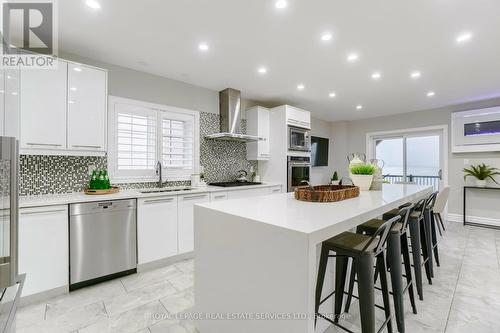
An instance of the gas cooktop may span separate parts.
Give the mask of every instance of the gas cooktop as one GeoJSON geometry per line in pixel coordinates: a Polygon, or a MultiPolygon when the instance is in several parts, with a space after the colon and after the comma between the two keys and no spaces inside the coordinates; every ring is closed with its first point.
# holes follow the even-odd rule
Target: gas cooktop
{"type": "Polygon", "coordinates": [[[249,186],[247,185],[260,185],[263,183],[257,182],[221,182],[217,183],[210,183],[209,185],[213,186],[226,187],[249,186]]]}

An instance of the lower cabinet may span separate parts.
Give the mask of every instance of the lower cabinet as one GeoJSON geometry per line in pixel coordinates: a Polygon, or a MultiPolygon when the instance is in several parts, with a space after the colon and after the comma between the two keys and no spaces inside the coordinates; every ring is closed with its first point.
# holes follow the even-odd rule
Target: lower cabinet
{"type": "Polygon", "coordinates": [[[69,268],[68,221],[68,207],[66,206],[56,206],[37,208],[24,208],[20,210],[19,217],[19,273],[26,273],[26,279],[22,295],[26,296],[68,285],[69,268]]]}
{"type": "Polygon", "coordinates": [[[138,231],[137,235],[138,239],[138,263],[142,264],[173,256],[178,254],[178,231],[177,222],[178,222],[177,205],[178,201],[176,196],[170,197],[138,199],[138,231]]]}
{"type": "Polygon", "coordinates": [[[178,253],[180,254],[190,252],[194,250],[194,205],[196,204],[210,202],[210,196],[208,192],[204,194],[183,195],[178,196],[178,253]]]}

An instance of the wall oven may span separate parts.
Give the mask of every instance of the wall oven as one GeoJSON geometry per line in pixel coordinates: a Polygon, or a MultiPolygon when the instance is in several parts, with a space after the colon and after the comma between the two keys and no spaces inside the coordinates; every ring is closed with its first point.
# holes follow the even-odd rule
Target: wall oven
{"type": "Polygon", "coordinates": [[[307,129],[290,126],[288,128],[288,149],[292,151],[303,151],[310,152],[310,131],[307,129]]]}
{"type": "Polygon", "coordinates": [[[310,174],[311,166],[310,157],[300,156],[290,156],[288,157],[287,188],[287,192],[293,192],[295,188],[299,186],[301,182],[305,181],[310,182],[310,174]]]}

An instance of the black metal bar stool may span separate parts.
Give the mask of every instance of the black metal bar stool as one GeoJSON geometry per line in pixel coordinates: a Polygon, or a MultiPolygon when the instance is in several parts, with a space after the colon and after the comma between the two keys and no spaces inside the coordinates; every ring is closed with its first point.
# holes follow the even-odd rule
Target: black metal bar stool
{"type": "MultiPolygon", "coordinates": [[[[438,268],[440,265],[438,246],[436,227],[438,222],[436,221],[434,212],[434,208],[436,201],[439,192],[434,192],[429,198],[426,206],[425,213],[425,217],[428,221],[429,228],[430,232],[430,238],[431,250],[434,254],[434,259],[438,268]]],[[[433,266],[431,271],[432,277],[434,277],[433,266]]]]}
{"type": "MultiPolygon", "coordinates": [[[[399,210],[400,222],[396,223],[391,230],[388,238],[387,247],[387,257],[388,267],[390,271],[392,286],[392,292],[394,303],[398,332],[405,333],[403,293],[408,292],[413,311],[413,313],[417,313],[415,298],[413,290],[413,282],[411,270],[410,251],[408,241],[408,223],[410,215],[415,205],[411,204],[399,210]],[[401,266],[402,266],[401,255],[403,259],[405,270],[405,275],[407,283],[404,289],[402,281],[403,277],[401,266]]],[[[373,219],[357,227],[357,233],[368,235],[373,235],[385,221],[381,219],[373,219]]],[[[351,275],[348,294],[348,298],[346,304],[346,313],[349,309],[354,286],[355,274],[355,270],[351,270],[351,275]]]]}
{"type": "Polygon", "coordinates": [[[382,308],[385,312],[386,319],[381,329],[387,326],[388,332],[392,331],[388,284],[386,267],[384,258],[387,239],[394,224],[402,219],[399,215],[382,224],[373,235],[369,236],[350,232],[345,232],[323,242],[321,252],[316,289],[315,310],[317,317],[321,317],[333,324],[347,331],[352,332],[338,323],[338,319],[341,313],[347,275],[348,259],[352,259],[354,268],[358,277],[359,301],[362,333],[372,333],[376,332],[375,324],[374,279],[375,270],[380,276],[384,306],[382,308]],[[330,252],[335,252],[336,261],[335,282],[335,291],[323,300],[321,300],[322,291],[329,257],[331,257],[330,252]],[[319,313],[319,306],[335,294],[334,310],[335,316],[334,321],[319,313]],[[372,266],[376,259],[376,269],[372,266]]]}
{"type": "MultiPolygon", "coordinates": [[[[413,212],[410,213],[409,222],[411,250],[413,260],[413,264],[415,276],[415,283],[418,295],[420,300],[423,300],[422,266],[424,267],[427,279],[429,284],[432,284],[432,279],[429,261],[429,257],[428,253],[430,253],[428,245],[428,234],[427,230],[429,230],[426,226],[424,217],[427,204],[429,198],[425,198],[416,203],[413,212]]],[[[387,220],[398,214],[399,210],[393,210],[383,215],[383,219],[387,220]]]]}

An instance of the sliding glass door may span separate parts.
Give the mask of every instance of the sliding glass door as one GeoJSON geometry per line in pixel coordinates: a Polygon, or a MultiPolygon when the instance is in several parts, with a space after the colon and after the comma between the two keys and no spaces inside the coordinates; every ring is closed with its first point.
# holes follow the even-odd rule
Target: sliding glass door
{"type": "Polygon", "coordinates": [[[427,132],[425,133],[412,133],[388,136],[380,136],[372,138],[373,150],[375,158],[383,161],[383,174],[385,179],[391,183],[414,183],[422,185],[431,185],[437,190],[441,188],[443,155],[441,149],[443,139],[441,133],[437,132],[427,132]]]}

